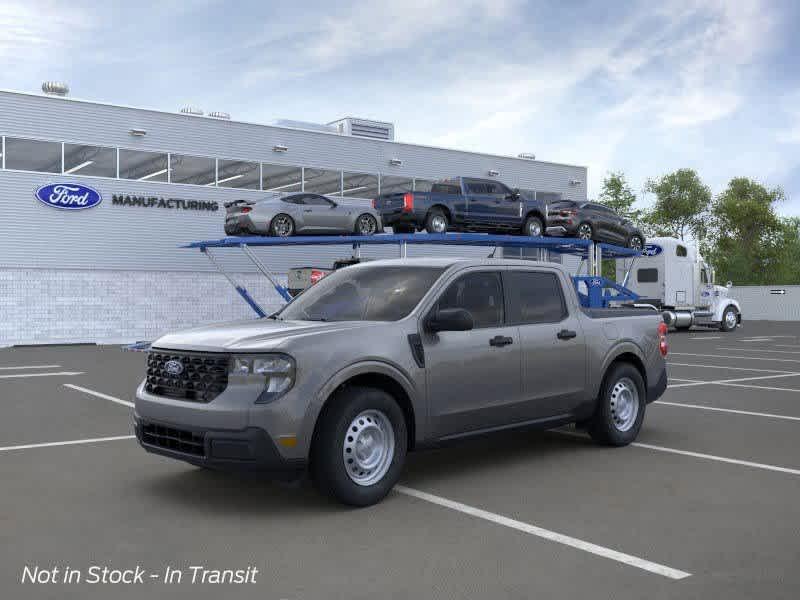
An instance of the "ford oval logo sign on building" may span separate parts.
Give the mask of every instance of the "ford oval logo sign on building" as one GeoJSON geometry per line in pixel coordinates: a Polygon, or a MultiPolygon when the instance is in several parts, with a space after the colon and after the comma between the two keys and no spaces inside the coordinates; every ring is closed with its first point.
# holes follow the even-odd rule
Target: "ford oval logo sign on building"
{"type": "Polygon", "coordinates": [[[70,210],[79,210],[91,208],[96,206],[102,202],[102,197],[100,193],[94,189],[84,185],[69,183],[58,183],[45,185],[38,188],[35,193],[36,198],[42,203],[55,208],[70,210]]]}

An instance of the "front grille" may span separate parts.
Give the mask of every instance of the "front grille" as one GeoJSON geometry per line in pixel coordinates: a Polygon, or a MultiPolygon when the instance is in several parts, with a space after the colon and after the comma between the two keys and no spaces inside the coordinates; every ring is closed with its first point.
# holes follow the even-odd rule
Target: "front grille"
{"type": "Polygon", "coordinates": [[[154,446],[197,456],[204,456],[204,434],[190,431],[172,428],[154,424],[143,424],[141,430],[142,442],[154,446]]]}
{"type": "Polygon", "coordinates": [[[210,402],[226,389],[228,382],[228,374],[229,356],[200,353],[176,353],[154,350],[149,353],[147,361],[147,373],[145,389],[148,393],[161,396],[202,403],[210,402]]]}

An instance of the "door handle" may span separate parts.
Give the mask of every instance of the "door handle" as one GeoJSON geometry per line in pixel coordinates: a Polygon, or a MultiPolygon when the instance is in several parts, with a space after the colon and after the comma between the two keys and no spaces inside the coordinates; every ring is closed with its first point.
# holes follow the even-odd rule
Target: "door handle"
{"type": "Polygon", "coordinates": [[[304,211],[305,213],[309,213],[313,212],[312,209],[305,209],[304,211]]]}
{"type": "Polygon", "coordinates": [[[557,338],[561,340],[566,340],[574,338],[578,335],[574,330],[561,329],[557,334],[557,338]]]}
{"type": "Polygon", "coordinates": [[[495,347],[502,347],[513,343],[513,338],[504,336],[498,336],[493,337],[489,342],[490,346],[495,347]]]}

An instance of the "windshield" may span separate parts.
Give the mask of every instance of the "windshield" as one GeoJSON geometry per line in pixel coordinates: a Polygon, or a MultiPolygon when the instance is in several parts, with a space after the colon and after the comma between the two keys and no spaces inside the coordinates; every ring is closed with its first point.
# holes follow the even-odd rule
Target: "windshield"
{"type": "Polygon", "coordinates": [[[396,321],[408,315],[443,272],[444,268],[420,266],[366,266],[338,270],[324,278],[295,299],[277,314],[277,318],[289,320],[351,321],[396,321]]]}

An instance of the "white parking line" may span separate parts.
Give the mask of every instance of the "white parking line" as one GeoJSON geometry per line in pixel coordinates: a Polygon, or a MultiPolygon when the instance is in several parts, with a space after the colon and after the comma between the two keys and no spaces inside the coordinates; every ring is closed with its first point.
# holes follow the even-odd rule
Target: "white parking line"
{"type": "Polygon", "coordinates": [[[800,349],[800,345],[780,344],[774,344],[772,345],[776,347],[791,348],[796,348],[800,349]]]}
{"type": "Polygon", "coordinates": [[[709,337],[701,336],[694,336],[696,337],[691,337],[688,339],[697,340],[709,340],[722,339],[722,336],[707,336],[709,337]]]}
{"type": "Polygon", "coordinates": [[[103,399],[119,404],[129,407],[133,407],[135,403],[128,401],[124,400],[105,394],[86,388],[71,384],[63,384],[65,387],[85,393],[103,399]]]}
{"type": "Polygon", "coordinates": [[[0,375],[0,379],[23,378],[37,377],[56,376],[70,376],[81,375],[85,372],[50,372],[48,373],[34,373],[16,374],[0,375]]]}
{"type": "Polygon", "coordinates": [[[732,387],[737,387],[755,389],[773,391],[800,393],[800,390],[791,388],[787,388],[764,386],[752,385],[736,383],[720,383],[720,385],[732,387]]]}
{"type": "Polygon", "coordinates": [[[766,342],[773,341],[772,338],[744,338],[738,341],[745,343],[749,343],[766,342]]]}
{"type": "Polygon", "coordinates": [[[732,384],[740,382],[789,377],[793,377],[800,376],[800,373],[789,373],[787,374],[778,374],[731,379],[710,381],[693,381],[690,383],[681,383],[667,386],[670,388],[690,387],[701,385],[713,385],[732,384]]]}
{"type": "Polygon", "coordinates": [[[0,370],[18,370],[33,369],[56,368],[60,368],[62,365],[26,365],[24,366],[4,366],[0,367],[0,370]]]}
{"type": "Polygon", "coordinates": [[[759,348],[738,348],[722,347],[718,347],[717,350],[728,350],[743,351],[760,352],[767,353],[790,354],[800,354],[800,351],[774,350],[765,349],[759,348]]]}
{"type": "Polygon", "coordinates": [[[683,356],[710,357],[724,359],[736,359],[753,360],[779,362],[787,362],[798,363],[800,360],[796,359],[775,358],[769,357],[770,358],[747,356],[727,356],[712,354],[691,353],[679,352],[670,352],[670,355],[683,356]]]}
{"type": "Polygon", "coordinates": [[[0,447],[0,452],[13,451],[18,450],[38,448],[62,446],[96,443],[123,440],[133,439],[136,437],[132,435],[126,435],[124,436],[119,436],[96,438],[44,443],[21,445],[14,446],[0,447]]]}
{"type": "Polygon", "coordinates": [[[800,421],[800,417],[775,414],[773,413],[765,413],[723,408],[691,404],[678,403],[659,400],[653,403],[656,404],[676,407],[697,409],[735,414],[748,416],[752,416],[795,421],[800,421]]]}
{"type": "Polygon", "coordinates": [[[684,579],[692,574],[679,570],[572,537],[468,505],[401,485],[396,485],[394,489],[402,494],[509,528],[568,546],[675,580],[684,579]]]}
{"type": "Polygon", "coordinates": [[[721,369],[745,371],[769,373],[791,373],[791,371],[787,371],[768,369],[747,368],[743,367],[723,365],[711,365],[688,363],[683,363],[669,362],[667,366],[679,366],[705,368],[721,369]]]}

